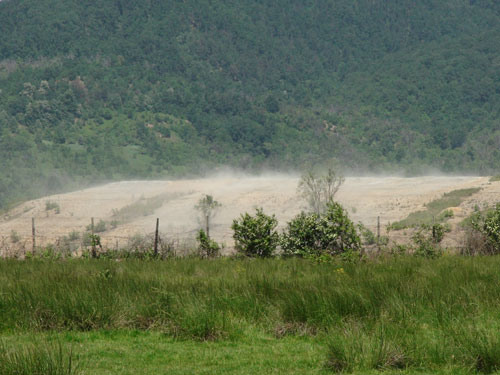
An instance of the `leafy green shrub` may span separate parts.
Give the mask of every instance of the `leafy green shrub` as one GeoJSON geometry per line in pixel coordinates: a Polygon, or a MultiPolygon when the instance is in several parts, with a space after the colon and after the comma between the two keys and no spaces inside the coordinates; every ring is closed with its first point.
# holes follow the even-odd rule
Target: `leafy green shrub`
{"type": "Polygon", "coordinates": [[[438,257],[442,254],[442,250],[439,245],[442,240],[444,236],[445,228],[442,224],[435,224],[431,226],[422,225],[412,237],[413,242],[415,247],[414,255],[423,257],[428,258],[434,258],[438,257]]]}
{"type": "Polygon", "coordinates": [[[332,255],[343,253],[350,250],[359,250],[361,246],[361,241],[354,224],[349,218],[346,210],[339,204],[335,202],[330,202],[327,206],[326,211],[321,215],[314,213],[310,214],[302,213],[297,216],[289,223],[281,239],[281,246],[285,255],[298,256],[303,256],[309,254],[315,254],[328,253],[332,255]]]}
{"type": "Polygon", "coordinates": [[[328,249],[341,253],[348,250],[356,250],[361,247],[360,240],[353,222],[349,219],[347,211],[338,203],[334,202],[330,202],[327,207],[322,224],[325,237],[328,245],[328,249]]]}
{"type": "Polygon", "coordinates": [[[32,254],[35,259],[56,260],[61,259],[62,257],[62,252],[57,249],[56,248],[54,244],[49,244],[45,246],[35,254],[32,254]]]}
{"type": "Polygon", "coordinates": [[[233,236],[235,243],[236,250],[240,253],[252,257],[269,257],[273,255],[279,242],[279,236],[275,229],[278,223],[274,215],[270,216],[266,215],[261,208],[256,210],[256,215],[252,216],[247,213],[241,215],[240,219],[235,219],[231,227],[234,233],[233,236]]]}
{"type": "Polygon", "coordinates": [[[199,245],[198,248],[199,253],[202,257],[211,258],[220,255],[220,247],[218,243],[210,239],[205,231],[202,228],[197,235],[197,240],[199,245]]]}
{"type": "Polygon", "coordinates": [[[361,223],[359,223],[358,226],[360,234],[364,244],[367,245],[372,245],[376,243],[376,237],[374,233],[368,228],[361,223]]]}
{"type": "Polygon", "coordinates": [[[389,251],[389,252],[391,255],[400,256],[407,254],[409,250],[409,246],[404,244],[396,244],[390,248],[389,251]]]}
{"type": "Polygon", "coordinates": [[[320,253],[323,249],[321,240],[320,219],[321,221],[320,215],[315,213],[307,214],[302,212],[289,222],[286,229],[281,238],[281,246],[285,255],[303,256],[309,254],[313,254],[320,253]]]}
{"type": "Polygon", "coordinates": [[[495,208],[496,209],[490,211],[484,216],[478,213],[471,219],[472,227],[479,232],[483,234],[490,245],[494,253],[500,253],[500,203],[498,203],[495,208]]]}

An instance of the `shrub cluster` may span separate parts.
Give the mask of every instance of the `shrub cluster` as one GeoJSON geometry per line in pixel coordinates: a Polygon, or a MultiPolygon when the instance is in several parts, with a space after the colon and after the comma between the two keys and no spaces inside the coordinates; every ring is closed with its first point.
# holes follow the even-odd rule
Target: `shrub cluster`
{"type": "Polygon", "coordinates": [[[247,256],[268,257],[273,255],[280,244],[284,256],[304,256],[337,255],[349,251],[355,251],[361,249],[361,241],[355,225],[349,218],[346,210],[339,204],[333,201],[327,204],[326,209],[323,213],[301,213],[288,223],[284,233],[280,236],[276,230],[277,222],[275,216],[267,216],[262,209],[257,209],[256,215],[252,216],[247,213],[241,216],[239,220],[234,220],[232,227],[234,233],[235,245],[238,252],[247,256]]]}
{"type": "Polygon", "coordinates": [[[485,255],[492,255],[500,253],[500,203],[498,203],[493,210],[489,210],[485,213],[475,212],[467,222],[468,228],[467,234],[465,240],[465,245],[463,253],[467,255],[474,255],[478,254],[485,255]]]}
{"type": "Polygon", "coordinates": [[[308,214],[303,212],[297,216],[287,224],[287,228],[281,239],[281,244],[284,254],[291,256],[318,255],[326,253],[333,255],[339,254],[349,250],[359,250],[361,246],[361,241],[354,224],[349,218],[347,213],[340,204],[331,201],[327,206],[326,211],[322,214],[312,213],[308,214]]]}

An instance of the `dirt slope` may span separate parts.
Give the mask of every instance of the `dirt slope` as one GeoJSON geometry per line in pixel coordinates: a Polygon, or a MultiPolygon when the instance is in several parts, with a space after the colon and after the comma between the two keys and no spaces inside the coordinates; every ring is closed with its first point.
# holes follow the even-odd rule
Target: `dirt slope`
{"type": "MultiPolygon", "coordinates": [[[[18,234],[17,246],[31,247],[31,218],[35,217],[38,244],[53,242],[73,231],[83,232],[93,216],[97,224],[100,219],[106,221],[108,230],[100,234],[104,243],[121,246],[125,245],[129,237],[137,233],[146,234],[153,232],[156,218],[160,218],[160,229],[166,236],[191,242],[199,225],[194,206],[203,194],[212,194],[223,206],[214,220],[211,233],[215,240],[226,243],[228,251],[232,246],[230,225],[233,219],[246,211],[251,212],[256,207],[263,207],[266,213],[275,213],[282,227],[289,220],[304,208],[304,203],[296,193],[298,177],[285,175],[265,175],[256,177],[242,176],[222,176],[204,179],[167,181],[124,181],[64,194],[55,195],[27,202],[15,208],[0,220],[0,237],[5,245],[12,240],[12,230],[18,234]],[[116,214],[128,206],[157,203],[156,209],[138,211],[135,216],[127,218],[112,229],[110,223],[118,218],[116,214]],[[46,210],[46,201],[56,202],[60,210],[46,210]]],[[[348,177],[338,193],[338,200],[347,208],[353,220],[362,222],[373,229],[379,215],[383,225],[406,217],[409,213],[423,208],[424,204],[451,190],[473,187],[483,187],[482,191],[469,199],[457,210],[456,221],[470,212],[476,204],[485,205],[500,200],[500,183],[489,183],[488,177],[426,176],[414,178],[388,177],[348,177]]]]}

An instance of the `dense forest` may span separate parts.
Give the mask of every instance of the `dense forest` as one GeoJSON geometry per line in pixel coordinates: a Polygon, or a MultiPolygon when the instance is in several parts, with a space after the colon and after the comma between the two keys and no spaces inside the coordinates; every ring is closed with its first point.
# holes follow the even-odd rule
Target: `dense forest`
{"type": "Polygon", "coordinates": [[[244,1],[210,0],[97,0],[2,0],[0,10],[0,209],[29,197],[96,182],[127,178],[149,178],[201,174],[223,165],[254,171],[262,168],[288,170],[338,160],[349,169],[357,172],[396,170],[414,175],[432,169],[447,172],[484,174],[498,172],[500,162],[500,2],[496,0],[266,0],[244,1]]]}

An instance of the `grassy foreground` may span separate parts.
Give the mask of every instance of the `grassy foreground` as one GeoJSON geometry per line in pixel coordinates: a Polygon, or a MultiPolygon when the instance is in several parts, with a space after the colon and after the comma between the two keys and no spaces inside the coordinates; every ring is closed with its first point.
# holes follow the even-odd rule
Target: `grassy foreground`
{"type": "MultiPolygon", "coordinates": [[[[61,359],[64,368],[68,356],[72,356],[75,365],[71,371],[40,372],[46,374],[98,374],[167,373],[171,374],[330,373],[340,372],[357,373],[401,372],[408,373],[496,373],[500,368],[500,257],[466,257],[451,256],[433,260],[408,257],[385,258],[356,263],[317,263],[299,259],[286,260],[180,259],[146,262],[142,261],[70,260],[56,262],[0,260],[0,337],[4,359],[18,352],[24,353],[34,339],[53,343],[43,347],[65,352],[52,357],[61,359]]],[[[8,371],[0,367],[0,374],[21,374],[30,372],[8,371]]],[[[28,350],[28,354],[37,357],[36,350],[28,350]]]]}

